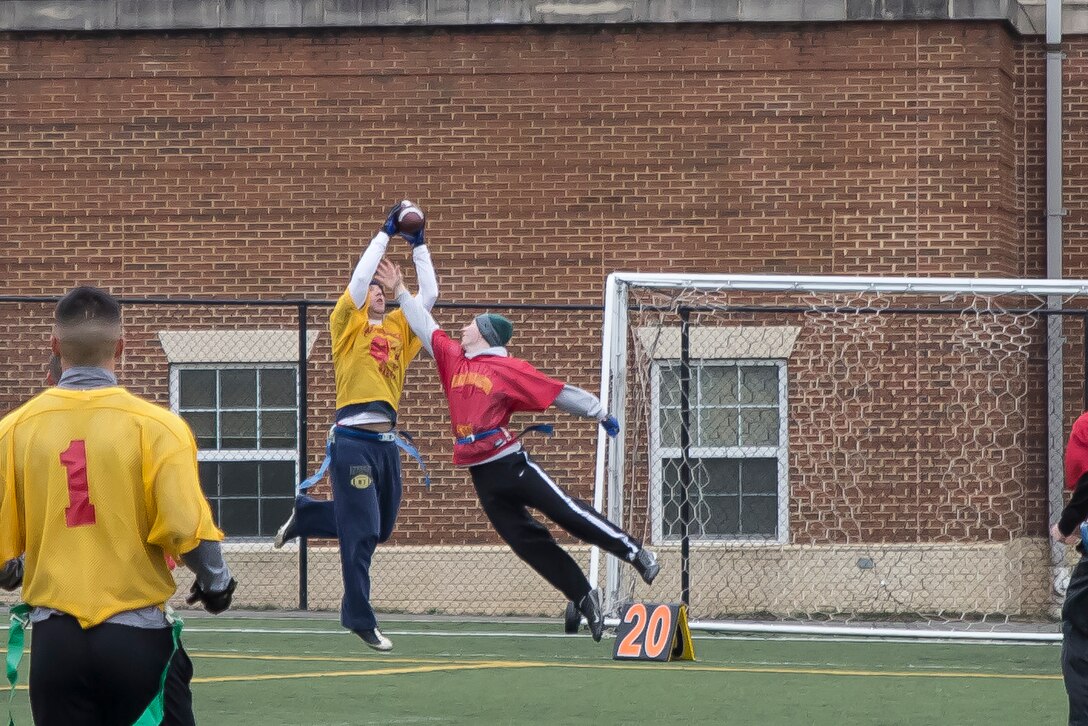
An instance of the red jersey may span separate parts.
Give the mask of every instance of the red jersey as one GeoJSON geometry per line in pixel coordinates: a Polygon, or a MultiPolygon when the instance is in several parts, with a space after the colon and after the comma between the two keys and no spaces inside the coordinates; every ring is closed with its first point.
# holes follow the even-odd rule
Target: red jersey
{"type": "Polygon", "coordinates": [[[1066,488],[1071,490],[1076,488],[1078,482],[1088,471],[1088,412],[1080,415],[1073,425],[1066,451],[1065,460],[1065,470],[1066,488]]]}
{"type": "MultiPolygon", "coordinates": [[[[514,357],[485,355],[467,358],[460,345],[440,329],[432,334],[433,354],[448,404],[454,438],[463,438],[488,430],[507,427],[513,413],[521,411],[542,411],[550,407],[564,387],[563,383],[543,374],[526,361],[514,357]]],[[[465,444],[454,444],[454,464],[469,466],[489,459],[515,444],[509,437],[495,436],[465,444]]]]}

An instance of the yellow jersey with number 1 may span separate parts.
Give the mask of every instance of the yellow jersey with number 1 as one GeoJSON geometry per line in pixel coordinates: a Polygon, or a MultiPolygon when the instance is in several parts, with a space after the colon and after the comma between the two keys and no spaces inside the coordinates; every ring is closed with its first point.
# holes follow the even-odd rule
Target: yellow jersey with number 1
{"type": "Polygon", "coordinates": [[[177,588],[163,554],[176,557],[195,548],[201,540],[222,541],[199,483],[195,441],[185,421],[171,412],[135,396],[118,386],[85,390],[50,388],[0,420],[0,562],[26,552],[23,598],[29,605],[53,608],[76,617],[85,629],[98,624],[119,612],[164,604],[177,588]]]}

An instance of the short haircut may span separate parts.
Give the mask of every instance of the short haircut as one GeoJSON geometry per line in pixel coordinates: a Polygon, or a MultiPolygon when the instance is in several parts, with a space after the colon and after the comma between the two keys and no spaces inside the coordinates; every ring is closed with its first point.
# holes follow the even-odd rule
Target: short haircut
{"type": "Polygon", "coordinates": [[[99,366],[113,359],[117,342],[121,336],[121,309],[117,300],[104,290],[89,286],[80,286],[70,291],[58,302],[54,315],[55,320],[54,333],[60,342],[61,358],[73,366],[99,366]]]}

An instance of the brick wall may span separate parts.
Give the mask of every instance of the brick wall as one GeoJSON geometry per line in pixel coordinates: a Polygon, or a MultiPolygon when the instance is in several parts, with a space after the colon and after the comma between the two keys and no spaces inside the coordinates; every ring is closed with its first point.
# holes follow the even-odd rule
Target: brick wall
{"type": "MultiPolygon", "coordinates": [[[[599,303],[605,275],[612,270],[893,275],[1040,276],[1044,269],[1044,60],[1040,39],[1015,37],[1000,23],[859,24],[335,30],[304,32],[69,34],[0,35],[5,195],[0,261],[5,295],[55,295],[80,282],[102,284],[118,295],[334,299],[391,201],[410,196],[425,208],[444,302],[599,303]]],[[[1072,36],[1066,63],[1066,275],[1088,277],[1084,227],[1088,43],[1072,36]]],[[[600,315],[525,313],[516,351],[574,383],[596,389],[600,315]]],[[[431,500],[409,494],[397,541],[440,543],[447,519],[464,519],[480,541],[490,541],[464,474],[439,466],[431,500]]],[[[47,307],[26,304],[0,323],[4,359],[0,404],[9,408],[27,395],[47,336],[47,307]]],[[[562,419],[557,439],[532,443],[550,471],[585,497],[591,493],[592,432],[586,424],[562,419]]],[[[440,392],[425,363],[410,375],[405,422],[428,438],[433,461],[449,457],[440,392]]],[[[332,398],[326,338],[316,346],[310,382],[315,417],[309,440],[319,442],[332,398]]],[[[160,401],[166,394],[151,344],[134,347],[125,373],[160,401]]],[[[193,322],[160,309],[140,322],[144,333],[193,322]]],[[[441,322],[454,331],[471,312],[440,311],[441,322]]],[[[1069,384],[1070,415],[1079,410],[1080,388],[1069,384]]],[[[409,262],[407,245],[394,241],[393,257],[409,262]]],[[[314,311],[310,325],[323,326],[324,312],[314,311]]]]}
{"type": "MultiPolygon", "coordinates": [[[[1024,275],[1038,272],[1041,178],[1042,58],[1037,43],[1012,39],[1000,24],[906,23],[785,27],[772,25],[591,29],[503,29],[177,35],[6,35],[0,45],[7,106],[9,290],[13,293],[56,292],[78,279],[101,279],[122,294],[332,295],[390,199],[410,194],[426,206],[446,300],[598,301],[603,274],[617,268],[835,273],[1024,275]],[[80,272],[59,273],[58,258],[80,262],[80,272]]],[[[1079,54],[1069,58],[1069,96],[1076,104],[1079,54]]]]}

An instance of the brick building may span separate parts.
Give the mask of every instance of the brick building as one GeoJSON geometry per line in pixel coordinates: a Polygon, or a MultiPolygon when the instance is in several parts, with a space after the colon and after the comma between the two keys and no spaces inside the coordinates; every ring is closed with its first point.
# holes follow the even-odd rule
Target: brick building
{"type": "MultiPolygon", "coordinates": [[[[613,270],[898,276],[1039,277],[1045,275],[1044,58],[1040,4],[1012,2],[989,14],[972,3],[809,3],[654,3],[554,4],[544,10],[511,0],[499,14],[472,0],[450,7],[370,11],[367,3],[222,4],[196,2],[188,5],[96,1],[6,4],[0,16],[4,186],[0,406],[8,410],[34,391],[48,334],[48,298],[78,283],[101,284],[125,299],[130,348],[121,374],[129,386],[185,413],[207,441],[203,471],[223,524],[253,538],[235,558],[253,568],[254,604],[292,605],[297,571],[263,543],[284,512],[295,475],[316,464],[333,402],[325,315],[391,201],[408,196],[424,206],[444,304],[436,316],[451,331],[485,303],[507,311],[519,325],[517,352],[566,381],[598,389],[604,277],[613,270]],[[296,381],[300,315],[308,324],[305,399],[296,381]],[[265,306],[164,304],[148,299],[261,300],[265,306]],[[307,462],[294,454],[298,408],[306,410],[307,462]],[[258,420],[270,441],[254,445],[258,420]],[[232,391],[244,416],[223,402],[232,391]]],[[[466,474],[450,468],[443,400],[426,361],[410,372],[404,424],[425,439],[436,484],[424,494],[412,465],[399,532],[376,562],[379,603],[392,608],[474,610],[474,582],[511,595],[495,611],[552,612],[561,604],[509,558],[480,516],[466,474]],[[473,564],[449,576],[468,544],[473,564]],[[418,594],[422,582],[445,582],[436,594],[418,594]]],[[[1083,125],[1088,114],[1088,41],[1074,33],[1064,38],[1065,277],[1088,278],[1083,125]]],[[[584,497],[592,496],[595,430],[561,416],[558,436],[532,445],[550,472],[584,497]]],[[[1010,537],[1035,554],[1045,533],[1045,473],[1034,472],[1031,511],[1010,537]]],[[[311,606],[337,602],[335,554],[319,547],[310,551],[311,606]]],[[[1020,579],[1024,558],[1015,554],[1009,565],[1020,579]]],[[[1081,6],[1067,3],[1073,33],[1081,6]]],[[[392,243],[402,263],[409,251],[392,243]]]]}

